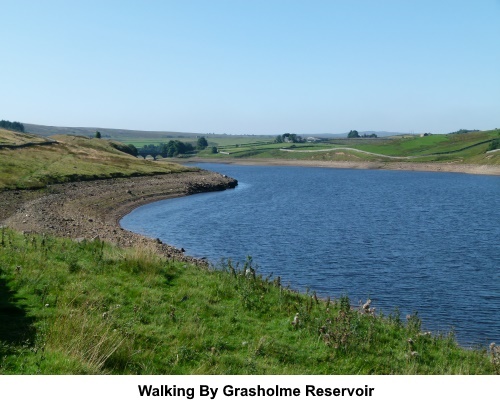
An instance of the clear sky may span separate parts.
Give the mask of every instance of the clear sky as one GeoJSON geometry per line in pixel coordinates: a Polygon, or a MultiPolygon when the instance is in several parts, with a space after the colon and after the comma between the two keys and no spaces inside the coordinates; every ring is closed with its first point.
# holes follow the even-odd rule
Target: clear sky
{"type": "Polygon", "coordinates": [[[307,1],[251,0],[105,1],[0,0],[0,119],[46,125],[99,127],[212,133],[254,134],[346,132],[352,129],[443,133],[461,129],[491,129],[500,126],[500,0],[406,1],[367,0],[307,1]]]}

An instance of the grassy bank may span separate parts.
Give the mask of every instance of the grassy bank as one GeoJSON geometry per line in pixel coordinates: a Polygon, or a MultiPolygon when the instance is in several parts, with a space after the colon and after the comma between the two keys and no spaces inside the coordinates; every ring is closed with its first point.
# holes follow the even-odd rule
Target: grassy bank
{"type": "Polygon", "coordinates": [[[485,348],[480,350],[466,350],[459,347],[452,336],[431,336],[421,332],[419,319],[414,315],[401,322],[399,314],[374,316],[359,309],[352,309],[347,297],[326,301],[318,300],[314,294],[299,294],[282,287],[278,279],[267,279],[254,272],[250,263],[239,267],[226,264],[216,271],[164,259],[145,250],[123,250],[97,240],[80,242],[33,234],[22,234],[3,228],[0,237],[0,374],[71,374],[75,373],[100,374],[450,374],[493,374],[500,371],[485,348]],[[298,323],[292,324],[297,313],[298,323]]]}
{"type": "Polygon", "coordinates": [[[117,149],[117,144],[110,141],[65,135],[53,136],[49,140],[54,143],[46,145],[39,145],[35,144],[48,139],[7,131],[0,131],[0,189],[12,189],[39,188],[49,184],[86,180],[109,178],[162,174],[192,170],[176,164],[167,162],[155,162],[136,158],[117,149]],[[11,144],[14,148],[4,146],[11,144]]]}

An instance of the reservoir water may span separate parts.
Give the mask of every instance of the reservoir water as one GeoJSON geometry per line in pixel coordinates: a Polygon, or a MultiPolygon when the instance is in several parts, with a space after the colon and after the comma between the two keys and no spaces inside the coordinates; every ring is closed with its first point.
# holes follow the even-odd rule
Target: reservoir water
{"type": "Polygon", "coordinates": [[[459,342],[464,345],[487,345],[493,341],[500,342],[500,177],[446,173],[356,170],[295,167],[200,164],[196,166],[236,178],[239,182],[237,189],[195,195],[156,202],[138,208],[122,219],[121,224],[126,229],[160,239],[166,243],[186,249],[186,254],[197,257],[205,257],[215,264],[225,257],[241,263],[250,255],[261,274],[278,276],[293,289],[315,291],[321,296],[335,298],[347,293],[354,305],[371,297],[373,306],[387,315],[397,308],[403,317],[416,311],[423,322],[423,328],[437,333],[454,331],[459,342]]]}

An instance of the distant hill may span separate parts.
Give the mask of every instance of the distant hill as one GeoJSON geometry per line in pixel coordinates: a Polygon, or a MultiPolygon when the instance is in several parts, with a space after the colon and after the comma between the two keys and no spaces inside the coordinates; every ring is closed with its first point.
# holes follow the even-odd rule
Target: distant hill
{"type": "Polygon", "coordinates": [[[48,126],[24,123],[24,127],[26,132],[46,137],[54,135],[66,134],[71,135],[78,135],[82,136],[93,137],[98,130],[101,133],[103,138],[117,139],[138,138],[145,138],[150,139],[159,138],[179,138],[188,137],[205,136],[208,134],[183,132],[163,131],[146,131],[134,130],[118,129],[95,127],[74,127],[48,126]]]}
{"type": "MultiPolygon", "coordinates": [[[[335,138],[339,137],[340,138],[347,137],[348,133],[349,132],[344,132],[346,133],[327,133],[305,134],[297,134],[303,137],[307,137],[330,138],[335,138]]],[[[358,131],[359,135],[365,135],[363,134],[369,135],[375,133],[377,136],[382,137],[400,135],[404,133],[402,132],[377,131],[368,130],[366,131],[358,131]]]]}
{"type": "MultiPolygon", "coordinates": [[[[206,135],[221,137],[234,135],[220,134],[215,134],[167,131],[148,131],[119,129],[96,127],[76,127],[48,126],[25,123],[23,123],[26,132],[46,137],[53,135],[66,134],[93,137],[96,131],[100,132],[104,138],[125,140],[143,138],[147,139],[176,138],[191,138],[199,136],[208,136],[206,135]]],[[[346,137],[348,133],[326,133],[304,134],[298,134],[304,137],[312,136],[321,138],[346,137]]],[[[403,134],[403,132],[373,131],[358,131],[360,135],[366,134],[368,135],[374,133],[380,137],[391,136],[403,134]]],[[[261,135],[265,137],[270,135],[261,135]]]]}

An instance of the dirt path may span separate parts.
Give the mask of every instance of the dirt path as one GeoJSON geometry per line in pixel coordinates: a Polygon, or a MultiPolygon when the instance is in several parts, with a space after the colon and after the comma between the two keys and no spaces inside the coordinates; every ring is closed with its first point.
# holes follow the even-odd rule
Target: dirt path
{"type": "Polygon", "coordinates": [[[203,261],[185,256],[182,251],[152,239],[122,229],[119,225],[119,220],[125,215],[138,206],[161,199],[172,198],[202,192],[223,190],[237,186],[235,180],[219,174],[205,171],[152,176],[69,183],[49,186],[43,190],[31,191],[0,191],[0,224],[20,231],[29,232],[44,233],[76,239],[83,238],[99,238],[123,247],[129,247],[138,245],[151,247],[167,257],[193,262],[204,263],[203,261]]]}
{"type": "Polygon", "coordinates": [[[430,155],[412,156],[407,156],[403,157],[393,156],[375,153],[347,147],[336,147],[338,148],[321,149],[311,150],[289,149],[280,148],[279,150],[285,152],[309,153],[319,152],[342,151],[342,150],[358,152],[374,156],[382,157],[392,159],[409,159],[420,158],[424,156],[428,156],[430,155]]]}

